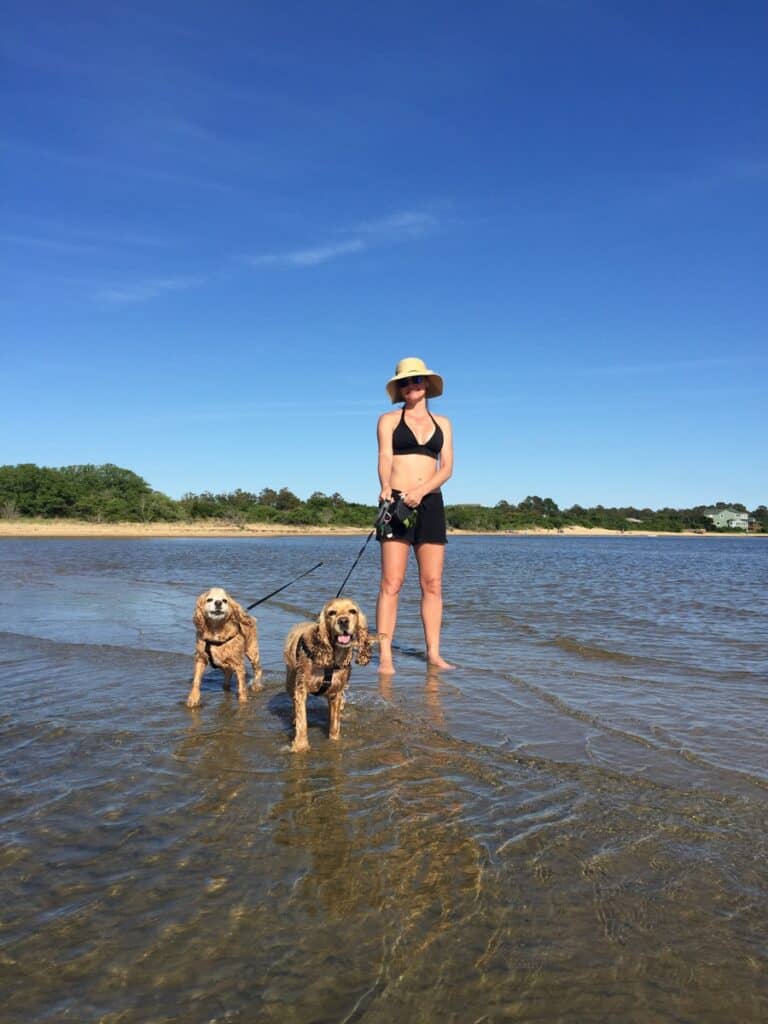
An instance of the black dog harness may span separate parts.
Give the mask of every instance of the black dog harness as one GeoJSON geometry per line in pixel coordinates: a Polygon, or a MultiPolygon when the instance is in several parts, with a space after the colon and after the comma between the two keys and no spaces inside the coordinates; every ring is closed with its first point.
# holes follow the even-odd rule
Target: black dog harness
{"type": "MultiPolygon", "coordinates": [[[[324,695],[331,686],[333,679],[334,666],[332,665],[324,668],[324,673],[323,682],[318,690],[314,691],[315,695],[324,695]]],[[[297,652],[300,651],[304,654],[313,662],[312,653],[302,636],[299,641],[297,647],[297,652]]]]}
{"type": "Polygon", "coordinates": [[[235,632],[228,638],[221,640],[204,639],[205,648],[205,652],[211,666],[215,668],[219,668],[214,659],[211,648],[221,646],[229,642],[237,636],[240,635],[239,632],[235,632]]]}

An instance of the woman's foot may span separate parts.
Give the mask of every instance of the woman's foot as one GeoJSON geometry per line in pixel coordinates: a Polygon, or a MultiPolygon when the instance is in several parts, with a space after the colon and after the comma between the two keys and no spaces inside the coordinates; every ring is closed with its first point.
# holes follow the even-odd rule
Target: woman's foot
{"type": "Polygon", "coordinates": [[[394,674],[395,670],[393,662],[391,637],[385,633],[378,633],[379,655],[379,673],[389,675],[394,674]]]}
{"type": "Polygon", "coordinates": [[[427,658],[428,665],[433,668],[444,670],[450,670],[455,668],[456,666],[446,661],[439,654],[435,655],[428,655],[427,658]]]}

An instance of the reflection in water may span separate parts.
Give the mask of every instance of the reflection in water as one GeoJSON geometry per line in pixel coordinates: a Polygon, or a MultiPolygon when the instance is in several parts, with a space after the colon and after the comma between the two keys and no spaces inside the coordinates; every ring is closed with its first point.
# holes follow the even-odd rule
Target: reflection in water
{"type": "Polygon", "coordinates": [[[382,697],[387,702],[392,703],[394,696],[394,673],[379,672],[378,675],[379,690],[382,697]]]}
{"type": "Polygon", "coordinates": [[[439,670],[430,667],[426,674],[424,691],[428,722],[435,728],[445,727],[446,721],[441,701],[441,689],[442,679],[439,670]]]}
{"type": "Polygon", "coordinates": [[[358,877],[351,862],[353,839],[348,806],[344,798],[343,772],[339,757],[331,751],[327,760],[313,768],[293,757],[285,772],[281,797],[270,810],[274,824],[273,841],[280,846],[308,853],[309,859],[306,871],[296,883],[294,893],[307,912],[314,913],[320,908],[337,918],[349,912],[359,898],[358,877]]]}
{"type": "MultiPolygon", "coordinates": [[[[427,720],[432,727],[437,729],[444,728],[446,724],[446,719],[441,700],[441,688],[444,683],[440,669],[433,666],[428,666],[425,674],[423,691],[425,712],[427,720]]],[[[396,695],[395,680],[395,675],[391,673],[378,672],[379,693],[386,702],[393,703],[396,695]]]]}
{"type": "Polygon", "coordinates": [[[354,759],[353,771],[338,749],[319,762],[291,763],[286,770],[282,795],[273,807],[274,841],[292,857],[303,854],[303,865],[282,913],[296,923],[291,946],[268,972],[266,982],[276,1020],[292,1010],[281,981],[286,973],[306,975],[305,1012],[318,1015],[299,1019],[339,1019],[340,1009],[366,1006],[375,1020],[379,1011],[371,1003],[399,990],[419,960],[429,963],[436,943],[463,915],[469,893],[477,894],[481,871],[481,849],[460,821],[462,804],[450,782],[434,778],[426,763],[407,749],[372,736],[354,759]]]}

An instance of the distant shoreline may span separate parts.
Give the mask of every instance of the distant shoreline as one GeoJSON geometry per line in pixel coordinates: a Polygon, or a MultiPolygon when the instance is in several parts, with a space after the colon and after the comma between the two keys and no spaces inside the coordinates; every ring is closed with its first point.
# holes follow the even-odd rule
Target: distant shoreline
{"type": "MultiPolygon", "coordinates": [[[[14,519],[0,521],[0,538],[83,539],[129,539],[220,538],[312,536],[366,536],[370,528],[339,526],[297,526],[267,523],[250,523],[241,527],[217,521],[154,523],[94,523],[80,520],[58,519],[14,519]]],[[[566,526],[559,530],[555,529],[534,528],[515,530],[489,531],[449,530],[449,536],[522,536],[691,537],[725,539],[764,538],[768,535],[750,533],[734,534],[631,530],[624,531],[576,526],[566,526]]]]}

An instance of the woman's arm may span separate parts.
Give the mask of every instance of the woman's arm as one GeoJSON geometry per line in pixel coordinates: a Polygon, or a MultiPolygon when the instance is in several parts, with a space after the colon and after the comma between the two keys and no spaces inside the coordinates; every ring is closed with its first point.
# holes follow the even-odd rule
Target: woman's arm
{"type": "Polygon", "coordinates": [[[378,472],[381,488],[379,498],[385,501],[390,501],[392,497],[391,478],[393,460],[392,437],[393,429],[391,423],[392,413],[385,413],[380,416],[377,429],[378,447],[378,472]]]}

